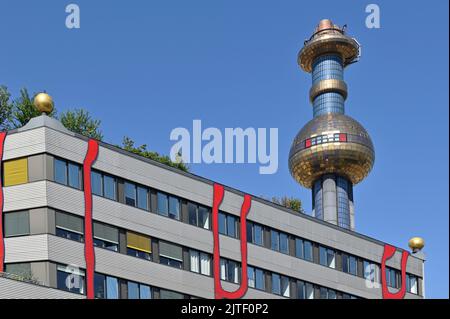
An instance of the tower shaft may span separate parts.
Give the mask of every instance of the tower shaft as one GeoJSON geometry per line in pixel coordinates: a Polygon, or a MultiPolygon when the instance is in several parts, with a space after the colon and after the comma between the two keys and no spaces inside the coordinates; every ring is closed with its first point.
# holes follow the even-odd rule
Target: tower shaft
{"type": "Polygon", "coordinates": [[[365,178],[372,169],[375,155],[372,142],[369,135],[362,125],[350,117],[345,115],[345,108],[344,104],[347,97],[347,86],[344,80],[344,68],[359,59],[359,45],[356,40],[346,35],[343,28],[340,28],[329,20],[322,20],[299,53],[298,62],[301,68],[312,75],[312,85],[309,92],[309,97],[313,110],[313,119],[306,124],[297,135],[291,147],[289,158],[289,168],[292,175],[302,186],[312,189],[312,199],[313,215],[317,218],[347,229],[354,230],[355,224],[353,198],[353,186],[365,178]]]}

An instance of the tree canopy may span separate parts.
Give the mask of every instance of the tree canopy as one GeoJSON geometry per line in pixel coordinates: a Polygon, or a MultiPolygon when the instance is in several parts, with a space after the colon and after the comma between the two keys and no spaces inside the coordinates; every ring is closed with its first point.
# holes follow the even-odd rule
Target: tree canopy
{"type": "MultiPolygon", "coordinates": [[[[33,103],[33,99],[29,94],[26,88],[20,89],[20,96],[14,99],[11,98],[11,95],[6,86],[0,86],[0,130],[8,130],[24,126],[31,118],[42,115],[35,107],[33,103]]],[[[76,133],[99,140],[103,140],[103,135],[100,129],[101,121],[93,118],[87,110],[80,108],[72,110],[67,110],[63,112],[58,117],[56,107],[48,116],[59,119],[66,128],[76,133]]],[[[146,144],[136,147],[134,141],[130,138],[125,136],[120,147],[128,151],[179,169],[185,171],[189,171],[189,167],[181,161],[173,162],[169,156],[161,155],[156,152],[149,151],[146,144]]]]}

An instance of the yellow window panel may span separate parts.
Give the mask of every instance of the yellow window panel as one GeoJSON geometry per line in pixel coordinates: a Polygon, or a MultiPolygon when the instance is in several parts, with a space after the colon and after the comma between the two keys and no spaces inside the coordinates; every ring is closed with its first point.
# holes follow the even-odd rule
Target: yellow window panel
{"type": "Polygon", "coordinates": [[[141,251],[149,253],[151,253],[151,242],[150,237],[145,236],[141,235],[131,232],[127,232],[127,247],[141,251]]]}
{"type": "Polygon", "coordinates": [[[4,186],[9,186],[21,184],[28,182],[28,162],[26,157],[21,159],[6,161],[4,164],[4,186]]]}

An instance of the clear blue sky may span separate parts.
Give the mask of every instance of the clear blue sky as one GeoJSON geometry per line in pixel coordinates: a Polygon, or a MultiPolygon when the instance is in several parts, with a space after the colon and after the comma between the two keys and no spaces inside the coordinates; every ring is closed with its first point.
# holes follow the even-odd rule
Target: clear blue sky
{"type": "Polygon", "coordinates": [[[424,236],[425,241],[427,297],[448,297],[449,220],[448,95],[448,1],[375,1],[381,8],[381,29],[365,28],[365,6],[373,1],[173,1],[73,1],[81,8],[81,30],[70,30],[65,27],[65,7],[70,1],[46,1],[0,0],[0,27],[2,31],[0,55],[0,84],[7,85],[15,97],[21,87],[27,87],[31,93],[46,89],[53,97],[59,110],[84,106],[101,121],[106,141],[117,145],[127,135],[161,153],[168,154],[172,143],[168,137],[174,127],[191,127],[193,119],[201,119],[204,126],[224,127],[279,127],[279,171],[273,175],[259,175],[257,165],[192,165],[194,173],[255,195],[290,195],[302,198],[307,211],[311,210],[311,192],[298,186],[288,173],[287,158],[291,142],[297,132],[313,115],[307,96],[311,82],[310,75],[302,72],[296,65],[296,54],[321,18],[331,18],[335,23],[348,25],[348,32],[362,44],[361,62],[346,68],[345,78],[349,88],[349,97],[346,102],[346,113],[361,122],[371,134],[376,150],[375,166],[368,178],[354,189],[357,231],[406,249],[408,240],[412,235],[424,236]]]}

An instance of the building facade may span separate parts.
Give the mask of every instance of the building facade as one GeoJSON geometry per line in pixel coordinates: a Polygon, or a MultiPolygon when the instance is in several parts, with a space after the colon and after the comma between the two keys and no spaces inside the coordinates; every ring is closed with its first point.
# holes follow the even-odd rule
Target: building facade
{"type": "MultiPolygon", "coordinates": [[[[353,175],[344,175],[342,171],[317,173],[307,184],[305,177],[300,178],[308,188],[322,182],[314,194],[315,216],[302,214],[253,196],[125,151],[117,147],[70,132],[60,122],[44,115],[33,118],[26,126],[0,134],[1,192],[0,298],[106,298],[111,299],[266,298],[320,299],[375,298],[424,298],[424,257],[420,251],[411,254],[380,241],[355,232],[351,215],[353,175]],[[330,191],[337,205],[329,208],[330,191]]],[[[344,116],[340,109],[342,98],[334,96],[319,96],[313,100],[315,105],[321,103],[318,99],[337,102],[338,116],[344,116]]],[[[334,113],[322,110],[333,107],[328,102],[321,106],[314,106],[315,119],[334,113]]],[[[324,60],[326,65],[337,63],[338,74],[342,61],[332,55],[324,60]]],[[[365,167],[361,179],[367,174],[373,163],[373,157],[365,167]]],[[[336,144],[343,143],[338,132],[336,144]]],[[[297,166],[293,172],[302,172],[297,166]]]]}

